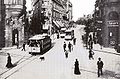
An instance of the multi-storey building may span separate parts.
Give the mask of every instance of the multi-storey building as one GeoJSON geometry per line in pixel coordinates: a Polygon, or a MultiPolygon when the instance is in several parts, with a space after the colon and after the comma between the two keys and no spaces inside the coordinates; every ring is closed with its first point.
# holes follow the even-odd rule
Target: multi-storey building
{"type": "Polygon", "coordinates": [[[32,21],[31,25],[32,23],[31,27],[30,27],[33,33],[34,34],[38,34],[42,33],[42,27],[41,20],[42,22],[41,17],[41,12],[42,0],[32,0],[32,8],[33,12],[32,21]]]}
{"type": "Polygon", "coordinates": [[[24,23],[25,25],[24,19],[24,15],[23,15],[25,12],[25,5],[26,1],[24,0],[4,0],[4,3],[6,8],[5,13],[6,11],[5,15],[6,13],[5,22],[5,31],[4,29],[5,33],[5,46],[6,46],[21,45],[22,45],[22,44],[24,41],[24,23]]]}
{"type": "Polygon", "coordinates": [[[116,47],[119,43],[120,45],[120,13],[119,15],[120,11],[120,1],[118,0],[96,0],[95,8],[95,12],[94,16],[95,14],[94,20],[95,18],[95,25],[100,27],[99,28],[99,29],[97,28],[99,32],[100,30],[101,34],[100,34],[103,46],[108,47],[116,47]]]}
{"type": "Polygon", "coordinates": [[[63,25],[64,20],[63,16],[67,15],[65,13],[65,6],[64,8],[63,4],[61,0],[51,0],[53,1],[53,5],[52,16],[53,26],[57,26],[58,27],[58,31],[57,29],[58,32],[60,28],[65,26],[64,25],[64,23],[63,25]]]}
{"type": "MultiPolygon", "coordinates": [[[[41,26],[42,25],[41,29],[36,29],[39,30],[43,33],[47,33],[51,35],[51,34],[55,32],[59,32],[60,28],[63,27],[67,27],[67,24],[66,23],[72,19],[72,5],[69,1],[68,3],[68,0],[38,0],[34,1],[34,0],[32,1],[33,11],[33,16],[35,15],[34,13],[38,14],[42,14],[40,15],[41,19],[41,26]],[[38,9],[35,10],[35,6],[39,2],[42,1],[42,4],[40,4],[39,7],[41,6],[40,10],[39,10],[40,12],[37,11],[38,9]]],[[[36,22],[36,24],[40,23],[40,22],[36,22]]]]}
{"type": "Polygon", "coordinates": [[[5,34],[5,9],[4,0],[0,0],[0,48],[5,46],[5,36],[4,38],[5,34]]]}
{"type": "Polygon", "coordinates": [[[53,29],[52,24],[52,8],[53,4],[52,6],[52,0],[43,0],[42,7],[42,11],[41,12],[43,17],[44,15],[43,19],[44,19],[43,23],[44,21],[42,29],[43,31],[43,33],[47,33],[51,35],[52,27],[53,29]]]}
{"type": "Polygon", "coordinates": [[[51,31],[51,33],[59,31],[61,27],[68,27],[68,20],[69,22],[72,18],[72,3],[71,5],[70,1],[66,0],[43,0],[44,3],[42,4],[45,5],[41,8],[44,8],[45,12],[45,16],[46,16],[50,19],[46,21],[45,27],[47,27],[50,34],[51,31]]]}

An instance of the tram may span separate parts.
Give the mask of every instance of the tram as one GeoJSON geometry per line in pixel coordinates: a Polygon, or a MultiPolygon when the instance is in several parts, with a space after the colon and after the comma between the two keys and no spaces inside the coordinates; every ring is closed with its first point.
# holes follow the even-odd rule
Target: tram
{"type": "Polygon", "coordinates": [[[63,38],[65,37],[65,33],[66,29],[64,26],[62,29],[61,27],[60,33],[60,37],[63,38]]]}
{"type": "Polygon", "coordinates": [[[70,29],[69,29],[65,31],[66,35],[65,36],[65,40],[72,40],[74,37],[74,30],[70,29]]]}
{"type": "Polygon", "coordinates": [[[52,45],[51,40],[50,36],[49,36],[45,34],[38,34],[40,35],[36,35],[30,38],[29,39],[29,54],[33,54],[31,55],[36,54],[42,54],[51,48],[51,43],[52,45]]]}

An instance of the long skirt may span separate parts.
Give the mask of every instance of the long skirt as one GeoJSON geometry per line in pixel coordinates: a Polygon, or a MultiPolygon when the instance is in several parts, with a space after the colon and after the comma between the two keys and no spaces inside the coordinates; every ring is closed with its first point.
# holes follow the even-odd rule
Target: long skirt
{"type": "Polygon", "coordinates": [[[79,75],[81,74],[79,68],[80,67],[75,67],[74,72],[74,74],[79,75]]]}
{"type": "Polygon", "coordinates": [[[15,66],[10,62],[12,61],[8,61],[6,65],[7,68],[11,68],[15,66]]]}

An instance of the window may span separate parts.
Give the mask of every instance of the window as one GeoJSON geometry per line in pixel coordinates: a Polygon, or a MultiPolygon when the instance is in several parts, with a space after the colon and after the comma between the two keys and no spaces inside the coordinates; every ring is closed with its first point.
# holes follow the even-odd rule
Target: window
{"type": "Polygon", "coordinates": [[[114,12],[110,12],[109,15],[109,20],[119,20],[119,16],[117,12],[113,11],[114,12]]]}

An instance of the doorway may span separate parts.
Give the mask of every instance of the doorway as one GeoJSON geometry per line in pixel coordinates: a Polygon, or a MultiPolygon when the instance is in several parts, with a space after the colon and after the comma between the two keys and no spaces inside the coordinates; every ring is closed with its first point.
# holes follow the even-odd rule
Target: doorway
{"type": "Polygon", "coordinates": [[[12,45],[17,45],[19,41],[19,34],[17,29],[14,29],[12,32],[12,45]]]}

